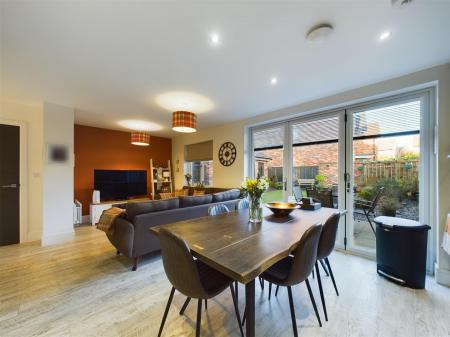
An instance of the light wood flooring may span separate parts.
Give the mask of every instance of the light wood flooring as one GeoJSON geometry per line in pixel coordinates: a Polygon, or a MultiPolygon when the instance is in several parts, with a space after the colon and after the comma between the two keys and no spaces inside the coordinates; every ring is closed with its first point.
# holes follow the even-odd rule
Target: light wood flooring
{"type": "MultiPolygon", "coordinates": [[[[14,245],[0,248],[0,336],[24,337],[29,336],[156,336],[162,315],[171,287],[164,274],[160,256],[156,254],[145,258],[136,272],[130,272],[131,260],[117,255],[103,233],[91,227],[76,228],[76,237],[72,242],[57,246],[41,247],[37,244],[14,245]]],[[[377,276],[374,262],[353,256],[335,252],[330,258],[341,295],[337,298],[329,278],[323,277],[330,321],[320,328],[314,315],[304,284],[294,287],[294,299],[300,336],[322,336],[439,337],[450,336],[450,289],[437,285],[431,277],[427,281],[427,289],[420,291],[400,287],[377,276]]],[[[256,304],[256,336],[292,336],[292,330],[286,289],[281,289],[277,298],[267,299],[268,288],[261,292],[257,283],[256,304]]],[[[237,325],[229,292],[227,291],[210,301],[202,322],[202,336],[239,336],[237,325]]],[[[178,312],[185,299],[180,293],[176,293],[163,336],[194,336],[196,303],[191,303],[184,316],[179,316],[178,312]]],[[[319,298],[316,280],[311,280],[317,303],[319,298]]],[[[243,289],[241,285],[239,298],[241,311],[244,305],[243,289]]]]}

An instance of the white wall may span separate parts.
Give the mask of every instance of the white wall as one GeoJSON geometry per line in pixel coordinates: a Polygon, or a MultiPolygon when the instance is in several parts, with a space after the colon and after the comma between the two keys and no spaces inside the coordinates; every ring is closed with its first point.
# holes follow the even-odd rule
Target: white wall
{"type": "Polygon", "coordinates": [[[21,199],[21,227],[21,242],[40,240],[42,233],[42,157],[43,131],[43,104],[25,104],[3,99],[0,102],[0,122],[20,125],[25,130],[21,131],[21,138],[25,136],[26,142],[21,147],[21,163],[25,173],[21,175],[21,185],[20,189],[21,199]]]}
{"type": "Polygon", "coordinates": [[[228,124],[218,127],[201,130],[194,134],[181,134],[173,139],[172,146],[172,156],[175,166],[177,158],[180,162],[180,171],[175,173],[175,180],[177,188],[181,187],[184,181],[183,168],[184,145],[207,140],[213,140],[214,148],[214,186],[221,187],[228,187],[239,186],[244,177],[244,158],[245,144],[244,133],[247,126],[269,121],[296,116],[320,109],[341,106],[370,97],[377,96],[426,83],[437,82],[438,86],[437,94],[438,98],[437,104],[438,108],[438,169],[439,173],[438,180],[438,220],[439,224],[437,234],[438,243],[436,278],[442,283],[450,285],[450,258],[440,247],[444,230],[446,216],[450,209],[450,160],[446,158],[450,151],[450,133],[448,129],[450,125],[450,63],[410,74],[341,93],[272,112],[248,119],[228,124]],[[224,141],[231,141],[236,145],[238,154],[236,161],[231,167],[224,167],[217,161],[217,150],[224,141]]]}
{"type": "Polygon", "coordinates": [[[74,109],[62,106],[48,103],[44,103],[43,128],[44,159],[43,168],[43,227],[42,244],[45,245],[63,241],[71,238],[73,234],[73,216],[74,180],[73,174],[74,122],[74,109]],[[52,163],[47,160],[47,152],[49,144],[65,145],[69,148],[70,160],[66,163],[52,163]]]}

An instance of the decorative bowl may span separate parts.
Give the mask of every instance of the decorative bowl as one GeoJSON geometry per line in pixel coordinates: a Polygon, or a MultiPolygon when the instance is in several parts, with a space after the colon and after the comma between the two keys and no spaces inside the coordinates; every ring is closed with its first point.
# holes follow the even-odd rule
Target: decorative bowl
{"type": "Polygon", "coordinates": [[[274,216],[279,217],[285,217],[289,215],[292,211],[299,208],[299,207],[296,203],[284,202],[270,202],[265,204],[265,206],[271,210],[274,216]]]}

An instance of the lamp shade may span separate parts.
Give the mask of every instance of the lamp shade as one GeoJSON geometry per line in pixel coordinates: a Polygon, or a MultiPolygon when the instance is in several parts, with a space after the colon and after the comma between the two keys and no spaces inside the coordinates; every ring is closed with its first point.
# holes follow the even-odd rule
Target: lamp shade
{"type": "Polygon", "coordinates": [[[140,131],[135,131],[131,133],[131,144],[141,146],[149,146],[150,144],[150,136],[148,133],[140,131]]]}
{"type": "Polygon", "coordinates": [[[173,130],[178,132],[189,133],[196,132],[197,130],[197,117],[194,113],[186,111],[174,111],[172,117],[172,128],[173,130]]]}

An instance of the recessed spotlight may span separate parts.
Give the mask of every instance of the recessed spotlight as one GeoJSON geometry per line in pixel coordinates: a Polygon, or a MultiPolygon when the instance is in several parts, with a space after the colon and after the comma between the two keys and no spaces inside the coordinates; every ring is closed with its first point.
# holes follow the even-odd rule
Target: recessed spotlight
{"type": "Polygon", "coordinates": [[[270,80],[270,84],[272,85],[276,85],[278,83],[278,79],[276,77],[272,77],[270,80]]]}
{"type": "Polygon", "coordinates": [[[217,33],[211,33],[210,36],[210,42],[214,45],[219,45],[220,43],[220,35],[217,33]]]}
{"type": "Polygon", "coordinates": [[[387,39],[391,36],[391,32],[389,31],[385,31],[381,33],[379,37],[380,40],[382,41],[387,39]]]}

